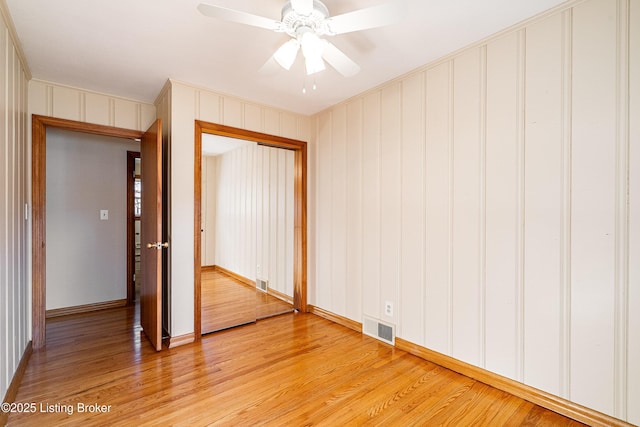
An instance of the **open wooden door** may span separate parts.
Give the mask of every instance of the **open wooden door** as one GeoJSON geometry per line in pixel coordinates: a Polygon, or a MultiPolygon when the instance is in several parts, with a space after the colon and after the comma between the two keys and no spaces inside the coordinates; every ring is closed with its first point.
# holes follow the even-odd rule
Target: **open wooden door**
{"type": "Polygon", "coordinates": [[[162,346],[162,250],[169,245],[163,241],[162,230],[162,129],[160,118],[146,131],[141,140],[141,184],[142,188],[141,207],[141,276],[140,303],[140,321],[143,330],[156,351],[160,351],[162,346]]]}

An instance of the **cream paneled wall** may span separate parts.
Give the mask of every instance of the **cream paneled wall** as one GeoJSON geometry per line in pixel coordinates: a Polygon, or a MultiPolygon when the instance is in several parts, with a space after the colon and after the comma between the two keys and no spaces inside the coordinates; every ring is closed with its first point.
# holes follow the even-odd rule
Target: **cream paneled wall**
{"type": "Polygon", "coordinates": [[[212,266],[216,264],[216,218],[218,190],[218,156],[213,156],[203,155],[202,159],[201,222],[202,231],[201,238],[201,266],[212,266]]]}
{"type": "Polygon", "coordinates": [[[137,101],[40,80],[34,79],[29,82],[29,114],[35,114],[121,128],[145,131],[152,124],[156,117],[156,110],[153,104],[137,101]]]}
{"type": "Polygon", "coordinates": [[[250,102],[207,89],[176,81],[170,80],[156,100],[158,114],[166,127],[165,134],[168,149],[170,193],[168,207],[168,215],[170,223],[169,273],[170,317],[168,328],[172,336],[188,335],[194,331],[194,295],[193,291],[194,271],[193,263],[194,253],[194,127],[194,120],[201,120],[309,142],[311,134],[311,121],[309,117],[250,102]]]}
{"type": "Polygon", "coordinates": [[[29,226],[25,216],[29,200],[29,149],[27,119],[28,81],[30,77],[28,68],[22,62],[4,3],[0,3],[0,203],[0,400],[3,400],[23,354],[31,338],[29,268],[29,226]]]}
{"type": "Polygon", "coordinates": [[[249,145],[220,155],[203,158],[203,185],[202,194],[203,253],[207,252],[209,261],[206,265],[217,265],[252,280],[257,278],[268,281],[270,288],[293,298],[294,164],[294,151],[255,145],[249,145]]]}
{"type": "Polygon", "coordinates": [[[317,242],[311,263],[317,284],[312,298],[319,307],[360,322],[364,314],[395,323],[401,338],[636,424],[640,423],[640,314],[640,93],[640,0],[592,0],[570,3],[314,116],[315,136],[312,165],[317,177],[313,188],[317,242]],[[394,316],[384,316],[385,300],[394,304],[394,316]]]}

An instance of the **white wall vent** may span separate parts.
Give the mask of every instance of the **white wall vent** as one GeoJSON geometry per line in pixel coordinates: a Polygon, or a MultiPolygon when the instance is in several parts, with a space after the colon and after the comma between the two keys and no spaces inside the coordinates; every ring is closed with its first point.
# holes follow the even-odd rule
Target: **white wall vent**
{"type": "Polygon", "coordinates": [[[395,345],[395,325],[381,321],[380,320],[364,316],[363,319],[363,333],[370,336],[392,345],[395,345]]]}
{"type": "Polygon", "coordinates": [[[268,288],[268,282],[264,280],[260,279],[256,279],[256,288],[264,292],[267,292],[268,288]]]}

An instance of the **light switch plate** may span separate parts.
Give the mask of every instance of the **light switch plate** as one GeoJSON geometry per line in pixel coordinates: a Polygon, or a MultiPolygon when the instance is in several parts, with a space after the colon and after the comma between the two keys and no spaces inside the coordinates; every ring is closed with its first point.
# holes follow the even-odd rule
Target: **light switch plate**
{"type": "Polygon", "coordinates": [[[100,210],[100,220],[108,220],[109,213],[108,210],[100,210]]]}

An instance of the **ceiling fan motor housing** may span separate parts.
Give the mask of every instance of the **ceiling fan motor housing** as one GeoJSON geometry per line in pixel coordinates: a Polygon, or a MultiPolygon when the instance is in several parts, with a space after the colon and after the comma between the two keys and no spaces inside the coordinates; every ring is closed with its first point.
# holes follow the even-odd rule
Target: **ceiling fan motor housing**
{"type": "Polygon", "coordinates": [[[298,29],[304,27],[310,28],[316,35],[333,35],[327,24],[327,19],[329,16],[329,12],[327,8],[321,1],[313,0],[313,9],[309,15],[301,15],[294,10],[290,1],[286,3],[282,10],[282,17],[281,21],[283,25],[282,31],[294,38],[298,36],[298,29]]]}

